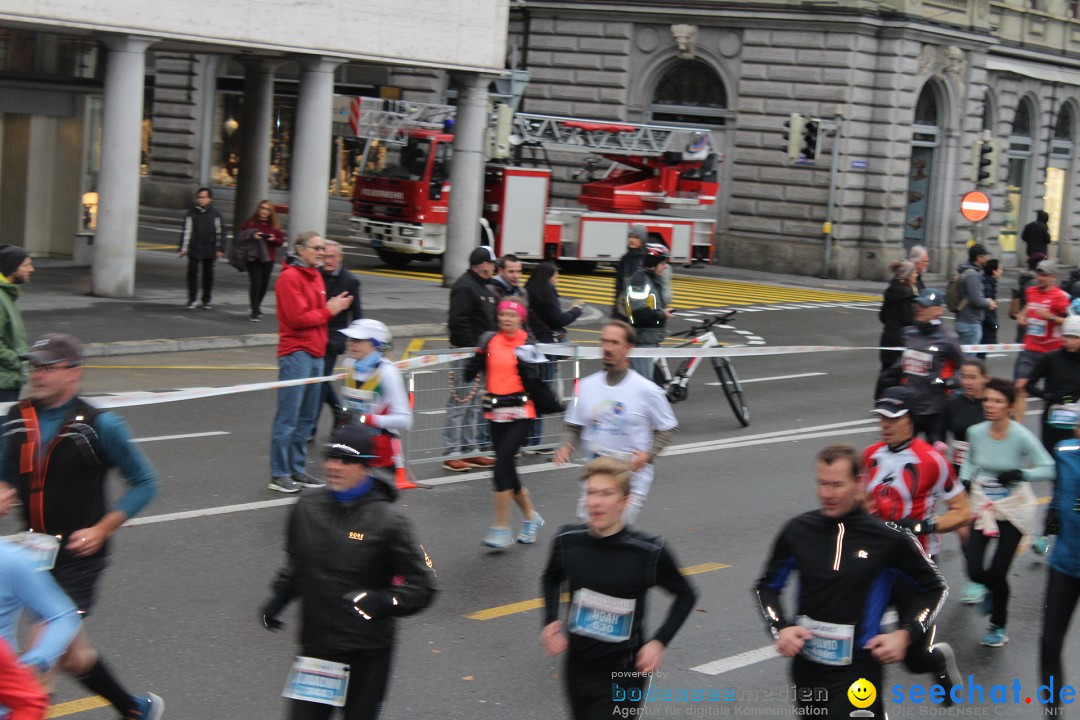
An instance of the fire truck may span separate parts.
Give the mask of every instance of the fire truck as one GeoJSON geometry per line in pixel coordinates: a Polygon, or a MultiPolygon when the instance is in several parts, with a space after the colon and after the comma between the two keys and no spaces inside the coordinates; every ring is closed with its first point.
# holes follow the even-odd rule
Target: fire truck
{"type": "MultiPolygon", "coordinates": [[[[717,164],[723,159],[712,147],[707,129],[578,119],[513,112],[508,106],[496,106],[489,129],[480,243],[492,245],[497,255],[512,253],[525,260],[550,260],[587,267],[617,260],[625,252],[628,227],[637,222],[669,247],[674,262],[709,262],[712,251],[716,219],[668,214],[713,205],[718,191],[717,164]],[[535,166],[540,153],[546,160],[547,151],[585,153],[586,178],[577,197],[581,207],[550,208],[551,168],[535,166]],[[591,177],[598,164],[611,163],[598,179],[591,177]],[[521,159],[529,152],[534,166],[525,167],[521,159]]],[[[433,258],[445,253],[454,117],[453,106],[362,98],[353,107],[353,130],[367,141],[353,191],[352,241],[373,248],[386,264],[400,268],[413,260],[433,258]]]]}

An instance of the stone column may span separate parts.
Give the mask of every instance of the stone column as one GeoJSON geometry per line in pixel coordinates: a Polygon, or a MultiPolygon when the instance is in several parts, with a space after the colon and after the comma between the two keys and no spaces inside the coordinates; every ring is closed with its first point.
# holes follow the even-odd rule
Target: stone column
{"type": "Polygon", "coordinates": [[[443,264],[443,285],[449,287],[468,267],[468,258],[473,248],[479,244],[481,211],[483,199],[484,165],[484,141],[487,119],[488,86],[491,78],[475,73],[456,75],[459,87],[451,172],[451,191],[447,232],[447,246],[443,264]]]}
{"type": "Polygon", "coordinates": [[[104,89],[101,164],[98,180],[99,210],[92,268],[92,294],[105,297],[130,297],[134,295],[137,229],[140,198],[141,133],[146,50],[156,39],[132,36],[109,36],[102,39],[108,48],[104,89]]]}
{"type": "Polygon", "coordinates": [[[326,232],[331,162],[334,69],[343,61],[324,57],[312,57],[300,59],[301,74],[296,114],[296,124],[291,163],[289,227],[290,238],[305,231],[326,232]]]}
{"type": "Polygon", "coordinates": [[[242,114],[239,128],[241,135],[240,155],[233,218],[234,230],[238,231],[241,224],[253,213],[256,204],[267,195],[269,180],[269,167],[271,159],[271,139],[273,112],[274,71],[280,61],[258,59],[242,60],[245,69],[242,114]]]}

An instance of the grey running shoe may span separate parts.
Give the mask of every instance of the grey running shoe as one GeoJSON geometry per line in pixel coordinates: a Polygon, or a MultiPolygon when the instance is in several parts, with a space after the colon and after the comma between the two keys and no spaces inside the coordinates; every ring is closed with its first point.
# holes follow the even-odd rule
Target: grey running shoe
{"type": "Polygon", "coordinates": [[[301,487],[290,477],[273,477],[268,486],[268,489],[284,493],[298,493],[301,487]]]}
{"type": "Polygon", "coordinates": [[[298,486],[308,488],[317,488],[324,487],[325,483],[319,479],[306,474],[299,475],[295,474],[291,476],[291,480],[298,486]]]}

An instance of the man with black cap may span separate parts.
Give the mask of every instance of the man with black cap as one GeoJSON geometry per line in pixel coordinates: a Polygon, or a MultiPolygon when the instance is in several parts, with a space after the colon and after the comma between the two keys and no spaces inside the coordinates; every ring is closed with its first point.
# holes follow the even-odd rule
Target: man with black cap
{"type": "Polygon", "coordinates": [[[27,350],[27,338],[17,301],[21,291],[18,286],[27,283],[34,271],[32,260],[23,248],[10,245],[0,245],[0,402],[16,402],[21,389],[26,381],[26,365],[20,357],[27,350]]]}
{"type": "Polygon", "coordinates": [[[981,341],[984,316],[987,309],[997,309],[996,299],[986,297],[983,280],[983,268],[989,258],[989,252],[983,245],[975,244],[970,247],[968,253],[968,262],[959,264],[956,271],[959,276],[960,284],[960,308],[955,315],[955,330],[963,345],[975,345],[981,341]]]}
{"type": "Polygon", "coordinates": [[[301,599],[300,653],[288,678],[285,696],[292,698],[291,720],[321,720],[330,717],[335,705],[343,707],[345,719],[371,719],[379,717],[387,688],[396,633],[396,618],[414,614],[429,606],[435,594],[435,574],[429,557],[417,540],[408,517],[392,504],[398,495],[392,477],[369,467],[374,431],[360,424],[335,428],[325,449],[323,472],[327,487],[304,491],[289,520],[285,545],[286,562],[272,583],[273,596],[261,609],[261,623],[271,631],[283,627],[278,615],[293,598],[301,599]]]}
{"type": "MultiPolygon", "coordinates": [[[[481,334],[496,331],[496,307],[498,300],[490,285],[496,262],[495,254],[489,246],[479,246],[472,251],[469,259],[470,267],[451,287],[448,320],[450,346],[454,348],[472,348],[478,346],[481,334]]],[[[451,364],[444,442],[445,455],[449,458],[443,462],[443,468],[452,471],[466,471],[476,467],[487,468],[494,466],[496,460],[479,454],[482,426],[486,425],[481,415],[482,384],[479,380],[469,383],[464,380],[465,368],[470,359],[466,358],[451,364]]]]}
{"type": "MultiPolygon", "coordinates": [[[[906,387],[894,387],[886,390],[870,412],[877,417],[882,440],[864,450],[861,464],[870,513],[888,522],[894,523],[914,533],[928,556],[935,560],[941,549],[940,533],[953,531],[970,524],[972,515],[970,503],[962,485],[956,478],[951,464],[943,454],[916,435],[912,412],[915,400],[913,393],[906,387]],[[939,517],[934,514],[940,500],[948,505],[948,511],[939,517]]],[[[952,648],[946,643],[934,643],[936,632],[930,631],[923,642],[914,643],[907,648],[904,660],[908,669],[915,674],[929,673],[949,692],[952,686],[962,682],[952,648]]],[[[893,597],[898,604],[906,604],[914,593],[904,582],[893,585],[893,597]]],[[[951,698],[945,704],[952,705],[951,698]]]]}
{"type": "Polygon", "coordinates": [[[956,375],[964,359],[958,338],[946,329],[941,320],[944,310],[944,294],[939,290],[927,287],[915,299],[914,324],[903,329],[902,336],[905,349],[895,364],[883,373],[879,388],[901,384],[913,391],[912,410],[915,432],[922,432],[931,443],[945,440],[945,420],[944,411],[949,391],[957,384],[956,375]]]}
{"type": "MultiPolygon", "coordinates": [[[[128,424],[116,413],[98,410],[78,396],[83,374],[82,343],[72,335],[48,334],[36,340],[23,357],[29,362],[28,396],[9,410],[0,439],[0,516],[11,510],[11,494],[1,491],[12,485],[21,501],[22,519],[29,530],[57,537],[61,545],[51,574],[85,618],[95,604],[98,582],[105,569],[110,537],[128,520],[144,508],[158,493],[158,481],[155,471],[133,440],[128,424]],[[107,474],[118,467],[129,488],[110,509],[106,492],[107,474]]],[[[80,629],[59,664],[90,691],[107,699],[125,720],[158,720],[164,711],[162,700],[154,694],[132,695],[122,687],[88,641],[85,631],[80,629]]]]}

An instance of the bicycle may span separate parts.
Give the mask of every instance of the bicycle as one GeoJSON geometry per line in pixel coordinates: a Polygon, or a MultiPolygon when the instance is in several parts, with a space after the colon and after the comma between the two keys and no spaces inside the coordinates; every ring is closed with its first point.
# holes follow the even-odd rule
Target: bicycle
{"type": "MultiPolygon", "coordinates": [[[[664,357],[657,357],[654,365],[653,379],[664,390],[670,402],[675,403],[687,399],[689,394],[688,385],[691,378],[705,357],[685,358],[673,375],[664,357]]],[[[719,382],[738,422],[744,427],[750,425],[750,415],[741,383],[729,359],[725,357],[712,357],[711,360],[719,382]]],[[[694,346],[703,348],[718,347],[720,343],[713,331],[714,326],[729,324],[736,311],[732,310],[725,314],[710,317],[701,324],[680,332],[670,334],[674,337],[686,337],[690,340],[673,347],[680,348],[694,346]]]]}

